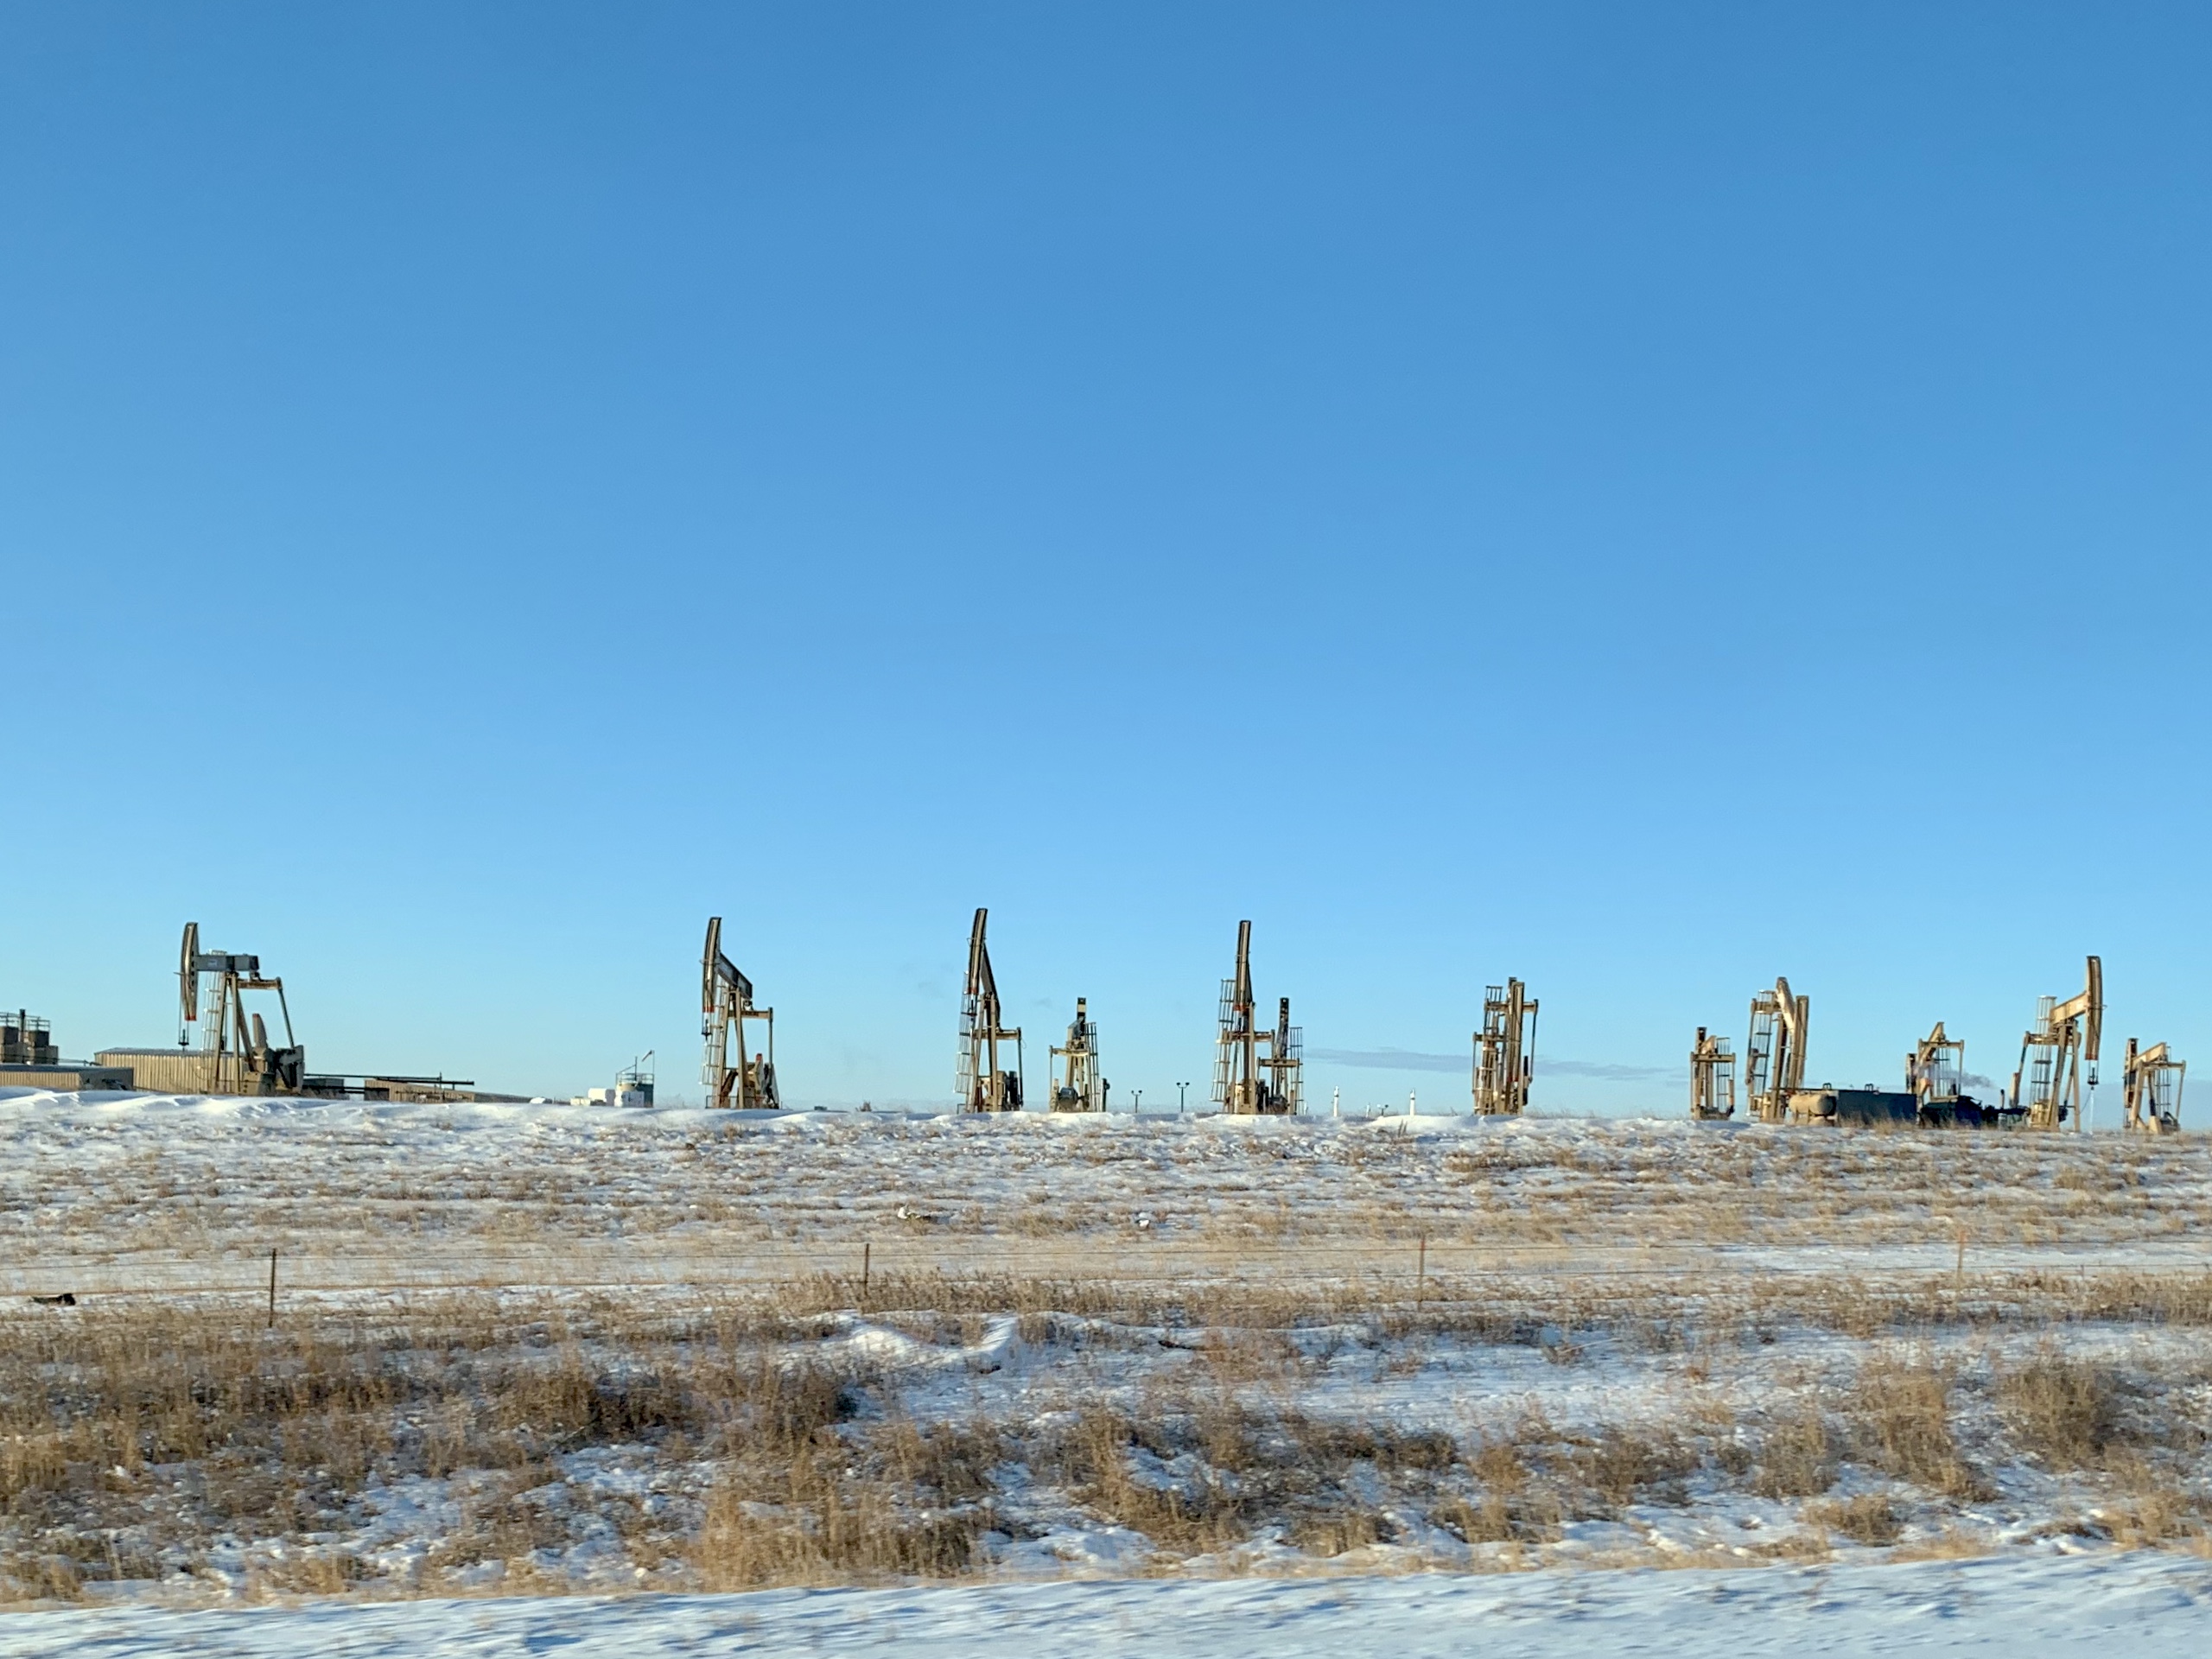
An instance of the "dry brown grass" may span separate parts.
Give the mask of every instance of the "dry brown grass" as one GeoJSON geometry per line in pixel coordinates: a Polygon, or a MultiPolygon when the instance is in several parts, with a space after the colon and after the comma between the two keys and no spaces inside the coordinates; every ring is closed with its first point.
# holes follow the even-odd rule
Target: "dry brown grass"
{"type": "Polygon", "coordinates": [[[1840,1500],[1822,1502],[1808,1505],[1804,1512],[1808,1523],[1863,1545],[1878,1547],[1894,1544],[1902,1534],[1904,1522],[1894,1502],[1887,1495],[1866,1493],[1840,1500]]]}
{"type": "Polygon", "coordinates": [[[1251,1470],[1251,1442],[1244,1425],[1233,1418],[1202,1421],[1138,1418],[1103,1407],[1086,1411],[1052,1449],[1053,1461],[1081,1502],[1116,1523],[1141,1533],[1163,1548],[1185,1554],[1212,1553],[1248,1538],[1254,1493],[1246,1483],[1232,1486],[1219,1478],[1225,1471],[1211,1459],[1171,1474],[1172,1465],[1198,1449],[1190,1442],[1201,1441],[1214,1458],[1251,1470]],[[1141,1468],[1140,1454],[1147,1453],[1165,1469],[1141,1468]]]}
{"type": "Polygon", "coordinates": [[[842,1583],[958,1576],[972,1568],[976,1538],[990,1523],[988,1470],[998,1456],[997,1437],[986,1431],[918,1426],[905,1418],[842,1434],[836,1422],[842,1389],[826,1377],[804,1388],[792,1400],[801,1409],[746,1423],[733,1438],[726,1472],[713,1491],[692,1558],[704,1588],[730,1590],[791,1583],[842,1583]]]}
{"type": "Polygon", "coordinates": [[[1922,1357],[1907,1361],[1879,1356],[1861,1366],[1852,1393],[1848,1443],[1854,1459],[1885,1474],[1952,1499],[1977,1499],[1988,1494],[1987,1483],[1961,1453],[1954,1428],[1951,1396],[1956,1382],[1955,1369],[1922,1357]]]}
{"type": "Polygon", "coordinates": [[[1025,1465],[1028,1485],[1145,1535],[1164,1569],[1200,1555],[1221,1562],[1268,1529],[1321,1562],[1371,1549],[1370,1564],[1408,1561],[1391,1516],[1419,1516],[1477,1547],[1478,1563],[1545,1549],[1567,1522],[1687,1502],[1695,1489],[1732,1486],[1795,1505],[1808,1526],[1755,1549],[1813,1560],[1834,1539],[1899,1549],[1904,1508],[1933,1526],[1992,1492],[1986,1472],[2023,1452],[2063,1480],[2064,1499],[2120,1543],[2188,1543],[2202,1537],[2202,1372],[2075,1358],[2056,1339],[2024,1355],[2020,1335],[2098,1319],[2188,1331],[2212,1313],[2206,1276],[2021,1274],[2002,1282],[1852,1281],[1808,1275],[1640,1281],[1433,1274],[1419,1306],[1409,1277],[1310,1285],[1216,1277],[1197,1282],[876,1273],[869,1317],[929,1346],[924,1363],[954,1373],[993,1315],[1012,1314],[1033,1376],[958,1423],[911,1419],[899,1376],[824,1360],[823,1339],[850,1331],[858,1284],[826,1275],[710,1300],[426,1296],[366,1313],[303,1302],[272,1332],[241,1302],[112,1303],[0,1319],[0,1599],[67,1599],[88,1582],[198,1570],[216,1538],[296,1541],[252,1559],[248,1594],[430,1593],[499,1572],[507,1588],[568,1588],[556,1564],[575,1535],[556,1493],[572,1452],[628,1447],[656,1474],[655,1498],[583,1497],[633,1565],[703,1587],[938,1579],[979,1570],[986,1533],[1024,1536],[993,1471],[1025,1465]],[[1315,1382],[1451,1365],[1484,1344],[1567,1363],[1643,1365],[1682,1391],[1673,1418],[1560,1430],[1534,1414],[1509,1423],[1471,1416],[1459,1434],[1343,1421],[1300,1408],[1315,1382]],[[340,1542],[306,1546],[375,1484],[444,1478],[461,1516],[413,1581],[393,1584],[340,1542]],[[1846,1464],[1916,1489],[1910,1495],[1833,1497],[1846,1464]],[[1748,1427],[1728,1392],[1751,1373],[1764,1377],[1748,1427]]]}
{"type": "Polygon", "coordinates": [[[1700,1453],[1681,1436],[1669,1431],[1634,1433],[1610,1425],[1600,1431],[1593,1444],[1573,1448],[1563,1462],[1606,1508],[1618,1511],[1641,1499],[1679,1505],[1688,1500],[1682,1482],[1702,1465],[1700,1453]]]}
{"type": "Polygon", "coordinates": [[[1825,1493],[1834,1484],[1839,1470],[1838,1439],[1832,1418],[1817,1396],[1808,1399],[1774,1423],[1759,1441],[1750,1488],[1759,1496],[1773,1498],[1808,1497],[1825,1493]]]}
{"type": "MultiPolygon", "coordinates": [[[[1448,1272],[1432,1267],[1417,1306],[1414,1277],[1290,1279],[1214,1274],[1184,1281],[925,1272],[874,1274],[868,1300],[870,1307],[952,1313],[1033,1313],[1215,1332],[1278,1332],[1329,1325],[1368,1325],[1377,1337],[1427,1336],[1536,1346],[1545,1331],[1559,1332],[1564,1357],[1580,1357],[1585,1335],[1604,1330],[1635,1352],[1674,1351],[1713,1343],[1741,1344],[1793,1325],[1832,1332],[1860,1341],[1916,1339],[1946,1331],[2002,1332],[2092,1321],[2186,1329],[2212,1328],[2212,1272],[2015,1273],[1985,1278],[1969,1272],[1961,1289],[1948,1273],[1878,1278],[1822,1274],[1624,1277],[1448,1272]]],[[[802,1321],[861,1305],[857,1275],[814,1274],[730,1295],[725,1317],[747,1309],[764,1334],[779,1321],[802,1321]]]]}
{"type": "MultiPolygon", "coordinates": [[[[697,1330],[668,1331],[611,1306],[588,1312],[588,1335],[564,1319],[517,1325],[487,1298],[415,1305],[372,1322],[343,1313],[267,1329],[233,1305],[76,1309],[68,1319],[0,1323],[0,1526],[6,1538],[4,1573],[20,1595],[61,1594],[69,1580],[158,1578],[162,1557],[192,1566],[219,1535],[283,1539],[317,1530],[372,1484],[474,1473],[463,1522],[433,1552],[432,1573],[568,1542],[564,1526],[512,1503],[518,1492],[561,1484],[550,1458],[580,1447],[630,1446],[679,1461],[742,1442],[783,1445],[811,1432],[860,1380],[784,1364],[697,1330]]],[[[359,1581],[366,1570],[340,1550],[293,1549],[257,1564],[255,1583],[274,1592],[331,1592],[359,1581]]],[[[642,1555],[664,1555],[675,1535],[627,1517],[642,1555]]]]}
{"type": "Polygon", "coordinates": [[[1932,1536],[1898,1544],[1891,1552],[1890,1559],[1897,1561],[1971,1559],[1990,1554],[1997,1546],[1991,1537],[1957,1524],[1950,1524],[1932,1536]]]}
{"type": "MultiPolygon", "coordinates": [[[[1544,1541],[1554,1536],[1566,1515],[1555,1492],[1539,1484],[1520,1439],[1501,1437],[1482,1440],[1468,1463],[1478,1486],[1475,1494],[1449,1497],[1437,1510],[1437,1520],[1456,1530],[1468,1544],[1544,1541]]],[[[1548,1432],[1540,1423],[1523,1426],[1523,1438],[1534,1440],[1548,1432]]]]}
{"type": "Polygon", "coordinates": [[[2056,1471],[2093,1467],[2126,1438],[2121,1415],[2122,1388],[2115,1370],[2107,1363],[2077,1357],[2047,1345],[2022,1363],[1999,1371],[1995,1395],[2008,1427],[2022,1449],[2056,1471]]]}
{"type": "Polygon", "coordinates": [[[2101,1518],[2116,1543],[2126,1548],[2159,1547],[2206,1536],[2204,1501],[2144,1460],[2127,1458],[2114,1470],[2116,1491],[2102,1508],[2101,1518]]]}

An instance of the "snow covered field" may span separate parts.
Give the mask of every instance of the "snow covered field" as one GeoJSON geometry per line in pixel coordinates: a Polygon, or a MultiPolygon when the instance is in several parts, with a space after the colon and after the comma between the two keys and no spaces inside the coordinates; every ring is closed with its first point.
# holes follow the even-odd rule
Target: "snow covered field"
{"type": "Polygon", "coordinates": [[[341,1617],[309,1609],[242,1617],[102,1607],[0,1625],[0,1654],[92,1618],[119,1652],[155,1651],[188,1628],[228,1651],[511,1652],[567,1618],[614,1650],[677,1653],[811,1641],[838,1621],[875,1621],[927,1650],[1035,1615],[1040,1631],[1262,1619],[1278,1653],[1403,1620],[1406,1652],[1475,1619],[1510,1652],[1567,1638],[1515,1609],[1605,1606],[1609,1644],[1661,1603],[1718,1644],[1756,1647],[1786,1624],[1743,1608],[1802,1609],[1804,1640],[1924,1606],[1931,1631],[1994,1629],[1961,1607],[2075,1596],[2157,1623],[2202,1592],[2201,1541],[2212,1496],[2212,1150],[2202,1138],[1847,1133],[1645,1121],[976,1119],[15,1096],[0,1110],[0,1577],[18,1600],[168,1602],[503,1595],[341,1617]],[[953,1588],[691,1595],[777,1585],[924,1585],[953,1588]],[[637,1591],[660,1596],[535,1605],[513,1592],[637,1591]]]}
{"type": "Polygon", "coordinates": [[[1529,1267],[1608,1273],[1806,1267],[1950,1268],[1962,1225],[1974,1265],[2196,1265],[2212,1214],[2212,1143],[2196,1135],[2161,1142],[2026,1135],[1834,1135],[1652,1120],[963,1118],[849,1114],[621,1113],[595,1109],[0,1095],[0,1235],[11,1288],[175,1289],[252,1283],[251,1262],[279,1246],[302,1286],[712,1282],[855,1266],[862,1241],[891,1268],[1179,1277],[1199,1269],[1275,1278],[1399,1270],[1422,1235],[1440,1268],[1529,1267]]]}
{"type": "Polygon", "coordinates": [[[898,1653],[904,1659],[954,1659],[1004,1650],[1040,1659],[1141,1653],[1160,1659],[1281,1659],[1373,1653],[1414,1659],[1481,1653],[1491,1659],[1651,1653],[1707,1659],[1764,1654],[1942,1652],[2025,1659],[2120,1653],[2156,1659],[2200,1654],[2212,1607],[2212,1567],[2201,1560],[2139,1554],[1776,1570],[1756,1575],[1702,1572],[1347,1579],[1010,1585],[887,1591],[768,1591],[741,1595],[346,1604],[183,1613],[141,1608],[0,1616],[0,1659],[47,1659],[91,1652],[112,1659],[191,1654],[214,1659],[264,1659],[312,1652],[329,1659],[494,1659],[571,1651],[615,1659],[681,1659],[762,1652],[898,1653]]]}

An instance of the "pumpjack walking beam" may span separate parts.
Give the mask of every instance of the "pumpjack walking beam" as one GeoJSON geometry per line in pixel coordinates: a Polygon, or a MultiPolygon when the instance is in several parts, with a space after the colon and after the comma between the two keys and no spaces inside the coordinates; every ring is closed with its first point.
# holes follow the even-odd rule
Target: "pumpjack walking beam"
{"type": "Polygon", "coordinates": [[[2077,1131],[2082,1128],[2082,1088],[2084,1078],[2091,1090],[2096,1086],[2103,1004],[2101,958],[2087,957],[2084,991],[2062,1003],[2049,996],[2040,999],[2036,1025],[2025,1033],[2012,1083],[2012,1101],[2026,1105],[2028,1127],[2057,1130],[2070,1120],[2077,1131]]]}
{"type": "Polygon", "coordinates": [[[961,1019],[958,1068],[956,1087],[963,1112],[1012,1112],[1022,1109],[1024,1064],[1020,1028],[1006,1028],[986,943],[987,909],[979,906],[973,919],[961,1019]],[[1007,1040],[1017,1046],[1017,1067],[1010,1072],[1001,1068],[999,1046],[1007,1040]]]}
{"type": "Polygon", "coordinates": [[[1475,1033],[1475,1057],[1472,1085],[1474,1111],[1478,1115],[1521,1115],[1525,1111],[1531,1084],[1538,1000],[1527,996],[1524,983],[1510,976],[1505,987],[1486,987],[1482,1028],[1475,1033]]]}
{"type": "Polygon", "coordinates": [[[263,1095],[296,1092],[304,1086],[304,1052],[295,1038],[281,977],[263,976],[257,955],[201,951],[196,921],[184,927],[180,952],[180,1047],[188,1046],[188,1027],[200,1022],[207,1064],[207,1091],[217,1095],[263,1095]],[[245,1008],[244,992],[275,991],[286,1033],[282,1046],[270,1044],[263,1016],[245,1008]],[[213,979],[212,1007],[207,1020],[200,1021],[201,976],[213,979]]]}
{"type": "Polygon", "coordinates": [[[2129,1038],[2124,1064],[2124,1100],[2127,1130],[2155,1134],[2172,1134],[2180,1131],[2179,1111],[2186,1063],[2171,1057],[2168,1045],[2163,1041],[2139,1052],[2139,1039],[2129,1038]]]}
{"type": "Polygon", "coordinates": [[[781,1103],[774,1059],[774,1010],[754,1005],[753,983],[721,950],[721,917],[709,918],[702,957],[702,1036],[705,1046],[702,1077],[710,1109],[780,1109],[781,1103]],[[766,1052],[749,1053],[747,1022],[758,1020],[766,1026],[766,1052]],[[734,1037],[738,1052],[733,1065],[729,1048],[734,1037]]]}
{"type": "Polygon", "coordinates": [[[1938,1020],[1927,1039],[1922,1039],[1905,1060],[1905,1088],[1916,1096],[1924,1122],[1932,1108],[1955,1107],[1961,1096],[1964,1072],[1964,1040],[1948,1038],[1944,1022],[1938,1020]]]}
{"type": "Polygon", "coordinates": [[[1787,1121],[1790,1096],[1802,1088],[1809,1025],[1809,997],[1792,994],[1786,978],[1778,977],[1774,988],[1756,993],[1751,1006],[1751,1021],[1745,1051],[1746,1090],[1751,1116],[1758,1122],[1780,1122],[1787,1121]]]}

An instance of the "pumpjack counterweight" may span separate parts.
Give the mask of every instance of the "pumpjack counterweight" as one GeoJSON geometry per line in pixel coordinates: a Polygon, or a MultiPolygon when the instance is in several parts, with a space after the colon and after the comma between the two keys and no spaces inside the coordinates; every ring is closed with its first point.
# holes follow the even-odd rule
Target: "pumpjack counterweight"
{"type": "Polygon", "coordinates": [[[1022,1109],[1024,1066],[1021,1029],[1003,1027],[1001,1005],[989,958],[986,938],[987,909],[979,906],[974,916],[961,1015],[959,1057],[956,1087],[962,1112],[1017,1112],[1022,1109]],[[1015,1046],[1017,1065],[1011,1072],[1001,1068],[1001,1044],[1010,1041],[1015,1046]]]}
{"type": "Polygon", "coordinates": [[[709,1108],[736,1109],[780,1109],[781,1103],[774,1059],[774,1009],[754,1005],[753,983],[721,949],[721,918],[713,917],[708,924],[702,969],[702,1032],[705,1047],[702,1077],[709,1108]],[[748,1053],[747,1023],[757,1020],[766,1027],[766,1051],[748,1053]],[[734,1064],[730,1053],[733,1039],[737,1051],[734,1064]]]}

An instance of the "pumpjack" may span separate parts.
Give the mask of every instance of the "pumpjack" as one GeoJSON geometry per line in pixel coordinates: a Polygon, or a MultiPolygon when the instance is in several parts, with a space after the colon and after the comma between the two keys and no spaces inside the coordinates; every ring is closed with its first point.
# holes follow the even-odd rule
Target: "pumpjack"
{"type": "Polygon", "coordinates": [[[1066,1061],[1055,1084],[1050,1104],[1053,1112],[1103,1112],[1109,1084],[1100,1071],[1098,1027],[1088,1018],[1086,999],[1077,998],[1075,1018],[1068,1028],[1065,1047],[1055,1046],[1049,1051],[1052,1059],[1066,1061]]]}
{"type": "Polygon", "coordinates": [[[958,1072],[956,1086],[962,1112],[1014,1112],[1021,1109],[1023,1099],[1022,1033],[1020,1028],[1006,1028],[986,943],[987,909],[979,906],[974,916],[961,1018],[958,1072]],[[1011,1040],[1017,1047],[1017,1066],[1012,1072],[1001,1068],[1000,1044],[1011,1040]]]}
{"type": "Polygon", "coordinates": [[[1728,1038],[1709,1034],[1707,1028],[1699,1027],[1689,1058],[1692,1086],[1691,1116],[1694,1120],[1708,1121],[1732,1119],[1735,1109],[1735,1058],[1728,1038]]]}
{"type": "Polygon", "coordinates": [[[1482,1028],[1476,1033],[1472,1087],[1474,1112],[1483,1116],[1523,1115],[1532,1079],[1537,1000],[1527,996],[1524,983],[1510,976],[1505,987],[1486,986],[1482,1028]]]}
{"type": "Polygon", "coordinates": [[[702,1076],[709,1108],[741,1109],[780,1109],[781,1104],[773,1052],[773,1009],[754,1005],[753,983],[721,949],[721,918],[709,920],[702,957],[702,1000],[705,1050],[702,1076]],[[766,1027],[766,1052],[748,1053],[747,1021],[758,1020],[766,1027]],[[730,1047],[734,1037],[737,1052],[733,1065],[730,1047]]]}
{"type": "Polygon", "coordinates": [[[2124,1096],[2126,1129],[2153,1134],[2177,1134],[2180,1127],[2178,1116],[2186,1063],[2172,1058],[2164,1041],[2139,1052],[2137,1039],[2130,1038],[2124,1061],[2124,1096]]]}
{"type": "Polygon", "coordinates": [[[189,1047],[189,1027],[200,1023],[207,1071],[205,1091],[214,1096],[300,1094],[305,1086],[304,1049],[295,1039],[281,978],[263,976],[257,955],[201,951],[197,923],[185,925],[180,951],[180,1048],[189,1047]],[[245,1009],[244,994],[274,990],[284,1027],[284,1043],[271,1044],[263,1014],[245,1009]],[[209,981],[209,1014],[204,1022],[200,1016],[203,976],[209,981]]]}
{"type": "Polygon", "coordinates": [[[1948,1038],[1943,1021],[1938,1020],[1927,1038],[1920,1040],[1905,1060],[1905,1088],[1916,1097],[1922,1122],[1950,1122],[1959,1106],[1962,1092],[1964,1040],[1948,1038]]]}
{"type": "Polygon", "coordinates": [[[2084,1078],[2093,1091],[2096,1085],[2103,1004],[2101,958],[2092,955],[2087,958],[2085,990],[2062,1003],[2049,995],[2039,1000],[2036,1026],[2024,1033],[2020,1059],[2012,1080],[2012,1098],[2016,1104],[2024,1101],[2028,1128],[2057,1130],[2070,1120],[2078,1132],[2082,1125],[2082,1087],[2084,1078]],[[2021,1091],[2024,1075],[2027,1092],[2021,1091]]]}
{"type": "Polygon", "coordinates": [[[1773,989],[1758,991],[1751,1001],[1750,1026],[1745,1051],[1746,1090],[1751,1116],[1762,1122],[1786,1122],[1791,1098],[1802,1086],[1809,1021],[1809,997],[1793,995],[1786,979],[1778,977],[1773,989]]]}
{"type": "Polygon", "coordinates": [[[1302,1104],[1302,1030],[1291,1026],[1289,998],[1281,998],[1277,1024],[1272,1031],[1257,1028],[1250,964],[1250,920],[1240,920],[1235,974],[1221,983],[1212,1099],[1229,1115],[1293,1115],[1302,1104]]]}

